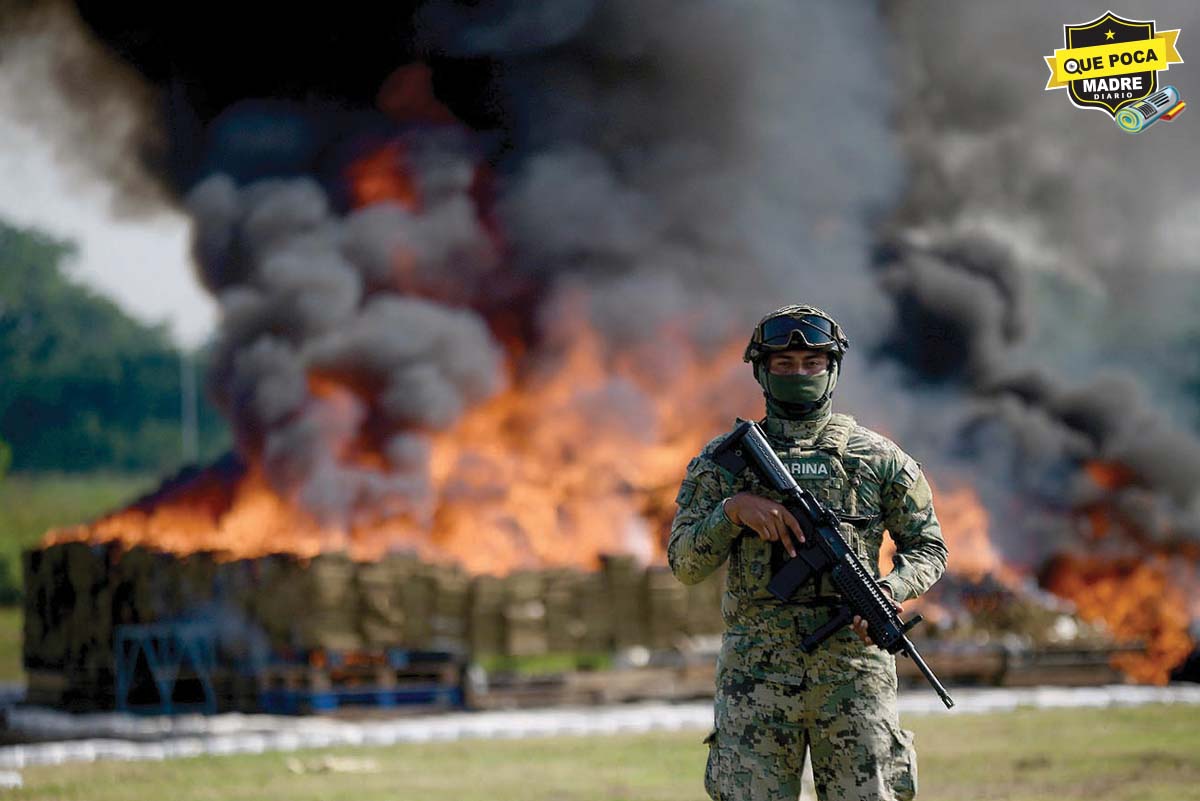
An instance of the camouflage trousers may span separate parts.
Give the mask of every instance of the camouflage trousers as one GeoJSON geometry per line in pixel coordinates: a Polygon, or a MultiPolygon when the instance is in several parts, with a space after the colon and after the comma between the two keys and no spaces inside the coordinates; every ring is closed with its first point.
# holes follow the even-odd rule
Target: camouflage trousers
{"type": "Polygon", "coordinates": [[[788,683],[765,678],[741,664],[723,665],[718,673],[715,730],[707,739],[710,749],[704,784],[713,801],[796,801],[800,793],[806,749],[810,752],[817,795],[823,801],[906,801],[915,797],[917,789],[916,761],[911,733],[900,728],[896,708],[896,682],[894,658],[877,648],[861,645],[851,632],[842,631],[811,655],[789,654],[796,664],[788,683]]]}

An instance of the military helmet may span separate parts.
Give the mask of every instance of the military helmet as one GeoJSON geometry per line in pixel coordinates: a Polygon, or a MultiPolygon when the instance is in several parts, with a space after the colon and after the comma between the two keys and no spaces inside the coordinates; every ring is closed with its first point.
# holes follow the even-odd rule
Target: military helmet
{"type": "Polygon", "coordinates": [[[744,353],[744,361],[755,364],[756,372],[760,361],[770,353],[791,349],[804,349],[826,352],[839,363],[850,344],[838,323],[821,309],[806,305],[788,305],[774,311],[762,318],[756,326],[744,353]]]}

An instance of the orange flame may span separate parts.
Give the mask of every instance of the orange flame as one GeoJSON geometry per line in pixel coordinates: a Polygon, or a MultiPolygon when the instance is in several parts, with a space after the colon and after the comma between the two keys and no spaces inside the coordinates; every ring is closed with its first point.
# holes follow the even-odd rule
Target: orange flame
{"type": "Polygon", "coordinates": [[[1132,484],[1135,479],[1135,475],[1131,469],[1122,463],[1107,461],[1094,460],[1084,463],[1084,470],[1091,480],[1100,487],[1107,490],[1115,490],[1132,484]]]}
{"type": "Polygon", "coordinates": [[[1006,564],[995,548],[990,532],[989,517],[974,488],[968,485],[962,485],[935,491],[935,506],[947,545],[949,555],[948,570],[978,581],[988,574],[1011,587],[1019,578],[1012,567],[1006,564]]]}
{"type": "MultiPolygon", "coordinates": [[[[346,550],[357,559],[375,559],[392,550],[409,550],[432,561],[455,560],[472,572],[501,574],[520,568],[565,565],[592,568],[602,553],[635,553],[646,561],[663,561],[665,540],[683,467],[713,432],[727,428],[735,412],[754,407],[754,392],[728,393],[722,382],[730,374],[745,379],[736,343],[707,358],[685,345],[671,346],[670,381],[636,372],[641,361],[609,357],[599,337],[582,325],[556,369],[513,379],[512,388],[465,414],[454,428],[433,436],[429,469],[432,509],[427,520],[415,513],[356,520],[346,526],[323,525],[304,512],[301,505],[271,489],[261,465],[253,464],[226,486],[207,473],[178,491],[109,516],[92,525],[51,532],[46,543],[77,539],[149,546],[181,554],[204,550],[232,560],[286,551],[308,557],[328,550],[346,550]]],[[[344,463],[384,472],[387,460],[358,428],[334,426],[327,449],[344,463]]],[[[331,375],[309,375],[310,401],[331,418],[352,419],[359,404],[357,392],[331,375]]],[[[743,380],[726,382],[735,387],[754,386],[743,380]]]]}
{"type": "Polygon", "coordinates": [[[1137,682],[1165,684],[1172,668],[1180,664],[1192,650],[1193,644],[1188,634],[1189,616],[1185,594],[1171,578],[1170,565],[1162,558],[1147,559],[1088,557],[1059,556],[1043,572],[1042,583],[1051,591],[1074,602],[1081,617],[1090,621],[1103,621],[1117,638],[1127,641],[1145,641],[1145,651],[1114,656],[1113,665],[1137,682]]]}
{"type": "MultiPolygon", "coordinates": [[[[1008,586],[1016,586],[1020,580],[1018,572],[1006,562],[996,549],[991,537],[989,516],[975,489],[967,484],[942,486],[926,472],[926,477],[934,492],[934,505],[948,552],[948,572],[977,581],[989,576],[1008,586]]],[[[879,563],[882,575],[890,572],[896,548],[893,541],[888,537],[881,548],[879,563]]]]}
{"type": "MultiPolygon", "coordinates": [[[[727,430],[733,415],[752,413],[761,401],[740,360],[740,343],[731,343],[714,354],[701,354],[681,335],[664,334],[654,346],[617,353],[584,323],[575,323],[571,341],[560,345],[558,362],[519,370],[510,362],[510,389],[466,413],[453,428],[432,436],[428,474],[430,509],[397,514],[384,511],[339,527],[320,523],[270,486],[262,465],[253,461],[238,475],[222,477],[213,469],[178,487],[89,525],[51,532],[46,543],[78,539],[146,546],[182,554],[205,550],[231,560],[287,551],[305,557],[343,549],[358,559],[373,560],[390,551],[409,550],[429,561],[456,561],[473,573],[502,574],[519,569],[555,566],[595,567],[601,553],[632,552],[646,561],[662,562],[665,537],[683,467],[713,432],[727,430]]],[[[1084,560],[1059,558],[1043,579],[1047,589],[1075,602],[1083,618],[1105,621],[1117,638],[1146,640],[1146,653],[1120,655],[1116,665],[1134,680],[1161,683],[1190,650],[1188,599],[1160,562],[1084,560]]],[[[950,554],[950,571],[976,580],[990,576],[1013,588],[1021,579],[995,548],[986,512],[973,486],[952,483],[935,489],[936,506],[950,554]]],[[[369,392],[336,375],[309,375],[310,402],[346,425],[332,426],[327,450],[343,462],[385,474],[389,466],[361,419],[369,392]]],[[[1087,468],[1097,483],[1115,487],[1129,478],[1117,465],[1095,463],[1087,468]]],[[[880,563],[889,567],[895,550],[888,542],[880,563]]]]}
{"type": "Polygon", "coordinates": [[[420,205],[419,192],[409,170],[407,148],[400,142],[394,141],[377,148],[349,165],[346,170],[351,186],[354,207],[359,207],[387,201],[398,203],[411,211],[417,210],[420,205]]]}
{"type": "Polygon", "coordinates": [[[81,539],[92,542],[120,541],[128,547],[143,546],[180,554],[214,550],[229,559],[284,551],[310,557],[339,544],[339,532],[321,529],[312,519],[274,491],[268,484],[260,469],[251,468],[228,494],[212,479],[204,477],[180,496],[154,505],[149,509],[131,508],[113,514],[91,525],[61,529],[48,534],[44,544],[81,539]]]}
{"type": "Polygon", "coordinates": [[[426,64],[414,63],[397,68],[383,83],[376,98],[376,104],[379,109],[393,118],[404,123],[425,122],[440,124],[458,124],[457,120],[449,109],[437,99],[433,90],[432,71],[426,64]]]}

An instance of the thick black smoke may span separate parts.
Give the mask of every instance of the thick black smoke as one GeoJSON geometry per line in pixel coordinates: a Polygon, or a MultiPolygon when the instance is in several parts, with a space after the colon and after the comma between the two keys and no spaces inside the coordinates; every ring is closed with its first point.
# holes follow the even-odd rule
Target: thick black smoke
{"type": "MultiPolygon", "coordinates": [[[[469,5],[439,1],[351,13],[218,21],[201,5],[145,14],[102,3],[80,3],[83,20],[159,90],[168,145],[163,174],[194,217],[199,277],[221,302],[223,317],[211,387],[230,414],[244,451],[259,455],[273,483],[329,520],[350,522],[373,505],[389,512],[427,512],[424,438],[503,386],[500,343],[516,332],[529,348],[521,362],[543,371],[588,328],[601,334],[601,360],[636,347],[647,385],[638,389],[624,379],[581,396],[579,409],[654,407],[649,395],[669,390],[674,371],[695,357],[709,358],[771,308],[801,299],[829,306],[866,345],[886,330],[887,302],[867,269],[868,221],[888,209],[900,175],[887,123],[890,95],[881,60],[882,23],[869,3],[805,10],[783,1],[746,5],[719,2],[488,2],[469,5]],[[420,201],[357,202],[348,168],[392,147],[420,201]],[[852,49],[867,55],[848,64],[842,54],[852,49]]],[[[640,438],[656,436],[652,419],[625,422],[640,438]]],[[[728,392],[728,417],[741,412],[746,392],[728,392]]]]}
{"type": "MultiPolygon", "coordinates": [[[[1090,20],[1098,11],[1085,3],[966,6],[950,3],[892,5],[887,16],[899,44],[895,52],[905,103],[898,120],[911,175],[907,190],[881,234],[876,257],[880,279],[896,303],[898,325],[884,349],[915,374],[944,388],[923,402],[944,410],[937,439],[978,471],[1009,551],[1031,561],[1054,551],[1081,547],[1088,528],[1064,523],[1063,516],[1099,505],[1113,515],[1129,538],[1110,538],[1096,547],[1121,550],[1150,543],[1169,551],[1200,543],[1200,441],[1185,414],[1196,402],[1181,396],[1179,345],[1198,330],[1193,315],[1200,288],[1194,252],[1179,244],[1195,238],[1196,224],[1181,213],[1200,204],[1193,159],[1200,137],[1195,124],[1162,124],[1135,137],[1124,133],[1106,116],[1073,108],[1063,92],[1042,92],[1047,73],[1042,57],[1061,45],[1062,25],[1090,20]]],[[[1197,30],[1200,14],[1193,3],[1157,3],[1119,9],[1125,17],[1157,19],[1159,29],[1197,30]]],[[[1159,79],[1185,89],[1200,76],[1186,64],[1174,66],[1159,79]]]]}
{"type": "MultiPolygon", "coordinates": [[[[933,469],[969,465],[1012,555],[1030,560],[1078,542],[1074,514],[1097,503],[1137,521],[1136,534],[1170,549],[1194,542],[1200,531],[1200,445],[1182,423],[1187,402],[1171,373],[1171,348],[1186,334],[1200,195],[1191,158],[1199,129],[1185,116],[1134,137],[1046,91],[1043,56],[1058,46],[1063,24],[1095,16],[1085,4],[1004,6],[912,3],[816,5],[625,0],[454,3],[434,0],[350,12],[228,20],[199,5],[144,14],[105,2],[78,5],[86,25],[155,87],[166,142],[150,165],[196,218],[198,273],[225,310],[213,388],[230,411],[243,446],[263,456],[272,480],[332,519],[348,520],[382,497],[389,511],[422,511],[425,437],[503,385],[500,342],[516,331],[542,366],[587,323],[613,351],[636,346],[658,388],[669,387],[682,341],[707,354],[745,332],[764,311],[791,301],[816,302],[839,317],[854,341],[839,399],[870,424],[881,424],[933,469]],[[356,158],[395,144],[424,202],[357,205],[344,175],[356,158]],[[384,443],[369,466],[345,457],[366,438],[384,443]],[[1087,464],[1120,465],[1115,483],[1097,482],[1087,464]],[[411,61],[426,64],[434,98],[423,98],[411,61]]],[[[1182,51],[1200,15],[1188,4],[1121,9],[1183,30],[1182,51]]],[[[1186,63],[1168,73],[1185,94],[1200,82],[1186,63]]],[[[621,383],[611,396],[648,391],[621,383]]]]}

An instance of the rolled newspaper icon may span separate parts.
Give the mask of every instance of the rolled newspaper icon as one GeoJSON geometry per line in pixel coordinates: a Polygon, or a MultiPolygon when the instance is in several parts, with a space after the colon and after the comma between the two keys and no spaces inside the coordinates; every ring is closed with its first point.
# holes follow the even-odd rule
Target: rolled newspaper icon
{"type": "Polygon", "coordinates": [[[1117,114],[1115,119],[1119,127],[1123,130],[1130,133],[1137,133],[1157,121],[1180,104],[1180,95],[1174,86],[1167,86],[1150,96],[1120,110],[1117,114]]]}

